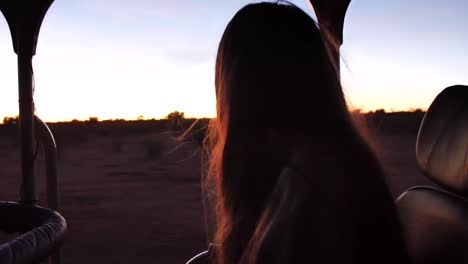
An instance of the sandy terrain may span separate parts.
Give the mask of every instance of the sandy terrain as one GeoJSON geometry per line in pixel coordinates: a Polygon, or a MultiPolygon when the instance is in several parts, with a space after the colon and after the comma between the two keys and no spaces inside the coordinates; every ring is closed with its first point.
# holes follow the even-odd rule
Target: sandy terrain
{"type": "MultiPolygon", "coordinates": [[[[63,249],[65,263],[183,263],[195,254],[205,248],[204,224],[200,199],[200,153],[196,143],[189,142],[172,151],[178,145],[167,135],[154,134],[137,137],[116,137],[94,136],[82,141],[60,146],[59,168],[61,195],[61,212],[69,223],[69,233],[63,249]],[[164,152],[160,158],[144,145],[151,141],[164,142],[164,152]]],[[[414,155],[415,134],[385,134],[377,135],[379,151],[388,174],[389,187],[396,198],[407,187],[427,182],[417,170],[414,155]]],[[[0,142],[1,165],[0,200],[17,200],[17,192],[19,173],[19,155],[10,142],[0,142]]],[[[41,182],[44,177],[44,165],[43,158],[39,157],[36,171],[41,182]]],[[[38,186],[42,205],[44,200],[44,186],[38,186]]]]}

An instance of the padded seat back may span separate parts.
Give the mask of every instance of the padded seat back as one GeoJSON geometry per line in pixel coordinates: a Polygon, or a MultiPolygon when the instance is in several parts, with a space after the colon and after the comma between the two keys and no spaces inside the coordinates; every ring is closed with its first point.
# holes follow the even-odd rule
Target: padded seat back
{"type": "Polygon", "coordinates": [[[424,175],[437,184],[439,188],[424,186],[413,187],[401,195],[397,200],[397,205],[404,228],[409,251],[414,263],[437,264],[449,264],[468,263],[468,158],[467,154],[468,146],[468,86],[457,85],[447,88],[438,95],[429,108],[421,124],[416,145],[416,155],[419,166],[424,175]]]}

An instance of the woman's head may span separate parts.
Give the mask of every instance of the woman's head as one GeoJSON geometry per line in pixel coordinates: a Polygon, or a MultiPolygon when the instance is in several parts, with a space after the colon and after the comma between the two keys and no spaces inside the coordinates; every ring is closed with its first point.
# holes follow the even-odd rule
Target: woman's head
{"type": "Polygon", "coordinates": [[[254,129],[267,133],[306,131],[311,128],[311,124],[323,123],[335,118],[335,112],[342,113],[345,109],[345,103],[335,68],[330,58],[323,36],[311,17],[295,6],[281,2],[277,3],[261,3],[248,5],[240,10],[229,23],[220,42],[216,64],[216,74],[217,114],[222,126],[232,126],[250,132],[254,129]]]}

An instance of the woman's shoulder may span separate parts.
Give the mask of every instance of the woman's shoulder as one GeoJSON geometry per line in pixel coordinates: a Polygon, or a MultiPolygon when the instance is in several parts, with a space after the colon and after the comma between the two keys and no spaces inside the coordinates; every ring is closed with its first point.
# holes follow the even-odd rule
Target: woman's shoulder
{"type": "Polygon", "coordinates": [[[288,166],[283,168],[277,182],[268,204],[269,217],[267,225],[259,242],[258,253],[256,257],[256,263],[291,263],[292,258],[296,258],[297,254],[294,249],[296,246],[298,231],[297,219],[300,218],[303,211],[304,199],[304,192],[306,191],[304,178],[298,170],[291,166],[288,166]]]}

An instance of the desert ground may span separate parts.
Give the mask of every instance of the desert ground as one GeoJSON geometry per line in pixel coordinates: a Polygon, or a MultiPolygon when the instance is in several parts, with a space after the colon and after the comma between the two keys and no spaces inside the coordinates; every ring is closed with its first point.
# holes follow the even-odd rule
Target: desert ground
{"type": "MultiPolygon", "coordinates": [[[[121,133],[99,133],[75,132],[75,137],[66,138],[62,132],[57,134],[59,153],[58,164],[61,199],[60,213],[67,219],[69,230],[63,249],[64,264],[88,263],[184,263],[193,255],[205,249],[207,245],[201,199],[200,179],[201,171],[201,153],[200,144],[196,140],[176,141],[177,132],[145,132],[129,134],[121,133]]],[[[390,190],[395,198],[409,187],[420,184],[431,184],[418,172],[414,152],[417,127],[422,116],[418,115],[407,128],[391,129],[394,125],[388,122],[382,125],[381,119],[370,132],[385,169],[390,190]]],[[[17,200],[20,174],[18,143],[10,137],[6,136],[0,139],[1,164],[0,169],[0,200],[17,200]]],[[[38,180],[39,205],[46,205],[44,191],[44,157],[40,154],[37,159],[36,172],[38,180]]],[[[3,242],[7,239],[3,233],[3,242]]]]}

